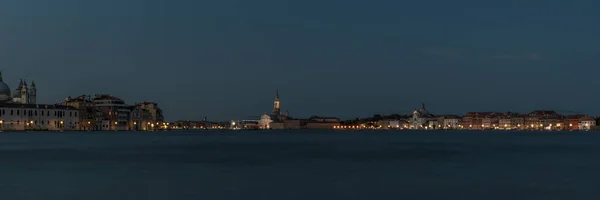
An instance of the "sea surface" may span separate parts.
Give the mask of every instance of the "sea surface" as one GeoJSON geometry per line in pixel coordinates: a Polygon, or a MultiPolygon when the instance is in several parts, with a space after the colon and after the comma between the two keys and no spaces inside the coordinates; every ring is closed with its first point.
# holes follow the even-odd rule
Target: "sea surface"
{"type": "Polygon", "coordinates": [[[531,200],[574,199],[600,199],[600,132],[537,132],[457,131],[197,131],[172,131],[168,132],[72,132],[0,133],[0,199],[15,200],[39,199],[48,200],[82,199],[91,200],[141,199],[145,200],[230,199],[284,200],[351,199],[380,200],[417,199],[423,200],[454,199],[490,200],[523,199],[531,200]]]}

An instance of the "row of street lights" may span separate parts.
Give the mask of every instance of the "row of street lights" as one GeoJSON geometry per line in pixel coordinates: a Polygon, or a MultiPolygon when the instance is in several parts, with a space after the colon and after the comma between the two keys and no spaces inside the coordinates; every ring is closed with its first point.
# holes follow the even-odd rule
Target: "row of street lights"
{"type": "MultiPolygon", "coordinates": [[[[26,128],[32,129],[35,124],[36,123],[32,120],[28,122],[25,122],[25,125],[27,125],[23,128],[28,129],[26,128]]],[[[4,120],[0,120],[0,131],[4,130],[4,126],[5,124],[4,120]]],[[[58,128],[62,131],[64,123],[65,122],[61,120],[60,122],[60,126],[58,127],[56,128],[58,128]]],[[[8,123],[13,124],[14,122],[10,121],[12,122],[8,122],[8,123]]],[[[16,123],[19,124],[19,122],[16,123]]]]}

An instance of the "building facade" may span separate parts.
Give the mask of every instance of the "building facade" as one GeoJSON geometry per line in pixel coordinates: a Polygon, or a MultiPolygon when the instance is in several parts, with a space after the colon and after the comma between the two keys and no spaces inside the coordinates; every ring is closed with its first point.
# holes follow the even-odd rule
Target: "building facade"
{"type": "Polygon", "coordinates": [[[130,130],[129,118],[132,108],[128,105],[121,99],[117,97],[106,94],[102,94],[95,96],[92,101],[97,112],[97,117],[96,121],[101,122],[97,128],[99,130],[130,130]]]}
{"type": "Polygon", "coordinates": [[[0,130],[14,131],[31,130],[78,130],[79,125],[79,112],[75,107],[60,105],[37,104],[36,97],[37,90],[33,81],[29,88],[25,81],[21,81],[18,87],[12,92],[7,84],[3,82],[2,73],[0,73],[0,130]]]}
{"type": "Polygon", "coordinates": [[[79,112],[79,130],[96,130],[96,127],[98,127],[96,119],[96,115],[98,111],[95,108],[89,96],[86,95],[82,95],[74,98],[68,97],[64,100],[63,105],[72,107],[76,108],[79,112]]]}
{"type": "Polygon", "coordinates": [[[425,104],[423,103],[420,108],[419,110],[415,110],[413,111],[413,115],[409,122],[411,130],[412,129],[424,129],[429,128],[430,123],[428,122],[430,121],[434,121],[434,119],[437,123],[437,120],[434,115],[430,114],[428,110],[425,108],[425,104]]]}

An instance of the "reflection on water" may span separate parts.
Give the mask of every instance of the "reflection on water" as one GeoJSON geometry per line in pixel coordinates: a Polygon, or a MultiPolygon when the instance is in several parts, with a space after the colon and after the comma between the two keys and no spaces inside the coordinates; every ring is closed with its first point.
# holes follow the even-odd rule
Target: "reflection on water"
{"type": "Polygon", "coordinates": [[[309,199],[512,199],[597,199],[600,195],[596,187],[600,181],[600,133],[590,132],[521,132],[375,132],[286,131],[280,132],[176,132],[148,133],[144,132],[76,133],[0,133],[0,199],[309,199]]]}

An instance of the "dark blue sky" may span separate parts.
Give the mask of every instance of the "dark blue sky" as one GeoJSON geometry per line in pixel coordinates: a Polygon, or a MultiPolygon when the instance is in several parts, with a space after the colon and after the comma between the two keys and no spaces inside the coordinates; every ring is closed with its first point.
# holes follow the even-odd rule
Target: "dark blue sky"
{"type": "Polygon", "coordinates": [[[405,0],[400,1],[380,0],[359,1],[351,0],[220,0],[216,1],[180,0],[112,0],[92,1],[70,0],[5,0],[0,3],[0,67],[4,74],[4,80],[13,90],[20,78],[34,79],[38,86],[38,102],[55,103],[70,95],[110,93],[123,98],[130,103],[146,100],[159,102],[169,120],[209,118],[222,120],[241,119],[271,111],[275,90],[280,89],[283,109],[295,116],[325,115],[346,118],[382,113],[408,113],[424,100],[431,112],[439,114],[452,113],[461,114],[467,111],[528,111],[534,109],[553,109],[561,111],[584,111],[596,115],[600,114],[598,87],[600,35],[599,1],[561,1],[555,0],[533,1],[515,0],[491,1],[405,0]]]}

